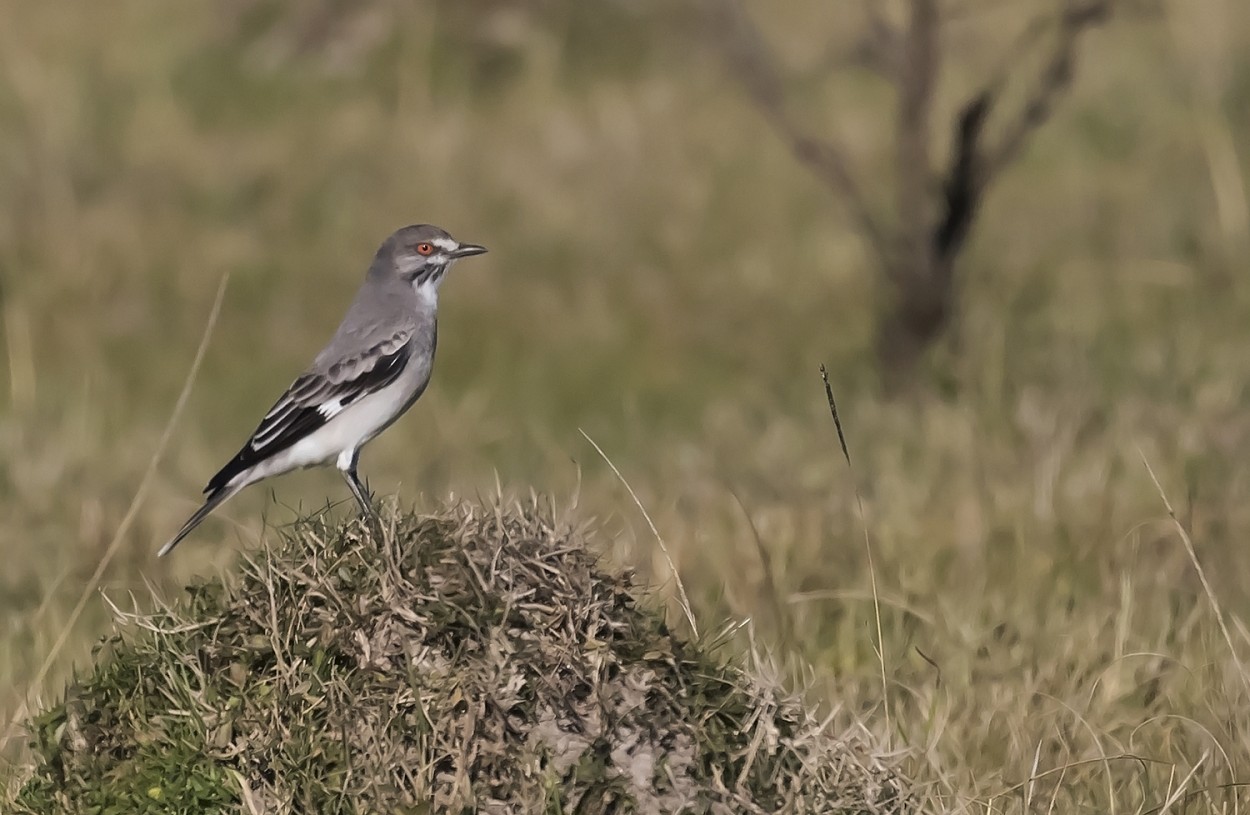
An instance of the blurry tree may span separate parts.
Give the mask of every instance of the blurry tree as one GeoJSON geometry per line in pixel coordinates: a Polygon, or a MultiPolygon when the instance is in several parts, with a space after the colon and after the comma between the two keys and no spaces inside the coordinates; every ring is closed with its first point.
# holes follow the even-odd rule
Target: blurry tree
{"type": "Polygon", "coordinates": [[[1055,102],[1072,83],[1080,34],[1110,18],[1116,0],[1062,0],[1058,15],[1034,20],[1014,45],[1008,65],[962,102],[954,119],[950,154],[944,165],[934,166],[933,100],[945,59],[940,39],[947,5],[936,0],[905,0],[901,22],[887,19],[883,0],[862,0],[868,24],[854,56],[856,62],[883,76],[893,87],[897,100],[893,135],[892,212],[883,212],[868,203],[846,150],[834,140],[805,131],[787,111],[786,79],[775,55],[739,0],[703,0],[714,33],[734,76],[797,159],[844,202],[868,245],[888,295],[877,329],[877,349],[886,381],[896,381],[910,373],[926,350],[947,331],[955,316],[958,260],[987,191],[1051,115],[1055,102]],[[1037,75],[1020,80],[1026,87],[1021,106],[993,128],[997,137],[990,139],[987,125],[1011,72],[1023,72],[1023,54],[1040,48],[1043,52],[1037,75]]]}
{"type": "Polygon", "coordinates": [[[378,55],[394,55],[408,36],[427,36],[435,51],[423,80],[433,92],[480,97],[505,89],[523,71],[527,53],[537,38],[555,46],[570,86],[612,74],[630,76],[668,42],[680,42],[693,27],[707,30],[724,53],[731,72],[795,157],[844,202],[871,254],[885,296],[877,328],[877,350],[883,375],[895,381],[905,378],[929,348],[947,332],[956,317],[959,260],[987,192],[1051,115],[1055,104],[1073,82],[1080,36],[1129,4],[1150,4],[1158,0],[1044,0],[1053,10],[1024,26],[1016,42],[1006,44],[1002,67],[955,107],[947,159],[934,158],[946,134],[932,123],[940,76],[953,59],[942,46],[944,26],[990,7],[993,0],[860,0],[866,23],[851,58],[887,81],[896,99],[890,172],[881,175],[891,187],[887,206],[863,190],[852,154],[835,138],[810,131],[793,116],[788,93],[794,82],[740,0],[698,0],[694,6],[649,0],[434,0],[418,7],[397,0],[232,0],[224,5],[228,40],[242,48],[252,66],[271,67],[314,61],[330,72],[364,71],[378,55]],[[683,32],[674,37],[656,37],[657,30],[683,32]]]}

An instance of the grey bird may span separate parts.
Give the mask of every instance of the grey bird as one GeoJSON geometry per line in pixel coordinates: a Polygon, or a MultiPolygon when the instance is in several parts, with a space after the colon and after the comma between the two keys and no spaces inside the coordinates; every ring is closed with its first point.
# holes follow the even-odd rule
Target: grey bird
{"type": "Polygon", "coordinates": [[[458,242],[442,229],[431,225],[412,225],[397,230],[379,248],[352,305],[329,343],[272,407],[240,451],[207,483],[205,502],[157,554],[164,557],[216,508],[246,487],[265,478],[308,467],[334,463],[344,477],[363,514],[373,515],[370,498],[356,471],[361,448],[389,426],[421,396],[429,382],[436,345],[438,291],[446,273],[456,260],[488,251],[482,246],[458,242]]]}

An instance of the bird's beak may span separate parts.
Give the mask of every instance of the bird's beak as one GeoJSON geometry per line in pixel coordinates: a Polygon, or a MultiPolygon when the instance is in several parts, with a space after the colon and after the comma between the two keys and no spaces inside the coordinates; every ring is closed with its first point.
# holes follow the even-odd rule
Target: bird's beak
{"type": "Polygon", "coordinates": [[[467,244],[460,244],[451,254],[452,259],[457,259],[486,253],[488,250],[483,246],[465,243],[467,244]]]}

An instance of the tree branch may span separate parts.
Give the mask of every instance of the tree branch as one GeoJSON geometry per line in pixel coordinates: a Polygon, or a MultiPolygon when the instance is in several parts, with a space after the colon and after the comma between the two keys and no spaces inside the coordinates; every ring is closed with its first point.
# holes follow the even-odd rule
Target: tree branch
{"type": "Polygon", "coordinates": [[[872,211],[850,168],[850,163],[840,146],[807,133],[790,118],[785,109],[785,92],[777,62],[758,29],[743,10],[739,0],[704,0],[704,4],[731,73],[743,87],[754,104],[760,109],[769,125],[779,134],[797,160],[811,171],[832,191],[842,199],[881,264],[889,268],[894,254],[889,237],[872,211]]]}
{"type": "MultiPolygon", "coordinates": [[[[1028,140],[1050,117],[1055,101],[1070,85],[1073,74],[1077,41],[1083,32],[1105,21],[1111,15],[1113,0],[1069,0],[1060,20],[1054,48],[1016,118],[1007,125],[997,146],[987,151],[982,148],[985,126],[994,103],[1006,82],[1006,68],[962,109],[956,123],[950,162],[943,185],[945,210],[932,235],[932,249],[937,264],[935,271],[940,274],[949,274],[953,259],[959,252],[975,218],[985,191],[999,173],[1020,155],[1028,140]]],[[[1039,19],[1025,29],[1008,58],[1012,63],[1041,38],[1047,27],[1039,19]]]]}
{"type": "Polygon", "coordinates": [[[939,274],[948,275],[976,216],[985,187],[979,147],[982,133],[992,107],[992,95],[983,91],[962,109],[956,123],[949,169],[943,187],[945,210],[932,236],[932,250],[939,274]]]}
{"type": "Polygon", "coordinates": [[[1014,121],[1007,125],[996,147],[988,152],[984,168],[984,183],[988,184],[1000,172],[1018,157],[1036,130],[1049,120],[1058,97],[1071,86],[1078,42],[1081,35],[1109,19],[1113,10],[1113,0],[1069,0],[1059,22],[1059,28],[1053,49],[1014,121]]]}
{"type": "Polygon", "coordinates": [[[901,35],[897,27],[882,14],[880,0],[861,0],[865,22],[864,31],[848,46],[831,41],[811,68],[798,76],[803,84],[822,80],[835,73],[850,68],[854,68],[874,73],[892,83],[898,74],[901,35]]]}
{"type": "Polygon", "coordinates": [[[905,33],[896,81],[898,104],[895,137],[896,154],[895,159],[896,187],[901,251],[898,260],[900,267],[894,274],[910,285],[927,280],[930,275],[931,257],[929,252],[931,167],[931,116],[938,69],[938,42],[939,16],[936,0],[910,0],[910,19],[905,33]]]}

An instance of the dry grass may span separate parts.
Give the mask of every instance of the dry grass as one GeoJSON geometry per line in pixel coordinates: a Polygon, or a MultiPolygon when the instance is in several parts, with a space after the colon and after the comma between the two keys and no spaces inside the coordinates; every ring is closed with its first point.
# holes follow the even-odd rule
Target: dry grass
{"type": "MultiPolygon", "coordinates": [[[[968,251],[959,336],[932,356],[908,399],[884,400],[872,371],[869,266],[845,213],[791,160],[686,23],[645,5],[501,6],[487,13],[467,2],[383,7],[380,37],[365,16],[325,43],[290,5],[252,16],[138,0],[98,6],[0,0],[0,274],[5,368],[0,416],[0,719],[7,725],[26,702],[45,708],[109,623],[96,596],[73,628],[68,618],[124,517],[178,395],[222,272],[233,275],[217,330],[165,464],[102,581],[110,597],[169,590],[197,572],[235,571],[236,544],[254,545],[263,524],[345,497],[333,474],[300,474],[240,496],[165,565],[151,553],[192,508],[199,487],[330,332],[377,242],[399,223],[431,219],[494,250],[445,286],[439,361],[430,392],[363,460],[374,489],[423,506],[504,486],[575,498],[581,515],[606,517],[612,556],[668,586],[672,571],[625,488],[577,431],[583,427],[626,478],[666,543],[701,628],[749,616],[757,642],[833,705],[839,727],[859,727],[899,751],[929,810],[973,812],[1245,812],[1250,761],[1248,574],[1250,570],[1250,301],[1245,193],[1250,142],[1250,25],[1245,4],[1224,0],[1166,1],[1160,14],[1118,23],[1088,41],[1072,96],[994,193],[968,251]],[[855,461],[853,486],[839,457],[817,370],[827,363],[855,461]],[[68,643],[45,682],[31,683],[63,631],[68,643]],[[1141,455],[1176,512],[1173,523],[1141,455]],[[868,529],[877,596],[863,547],[868,529]]],[[[867,184],[886,167],[887,96],[874,78],[843,68],[827,84],[800,80],[793,101],[815,130],[841,133],[867,184]]],[[[1017,0],[964,16],[943,35],[955,60],[934,115],[942,122],[961,93],[1005,59],[999,45],[1044,2],[1017,0]]],[[[796,0],[762,21],[798,75],[807,77],[856,31],[838,4],[796,0]]],[[[22,762],[21,738],[6,742],[5,756],[22,762]]]]}

